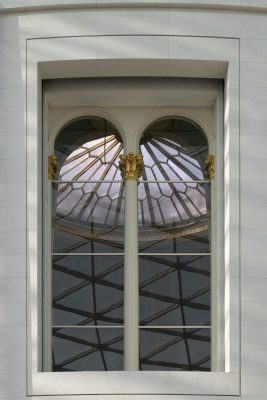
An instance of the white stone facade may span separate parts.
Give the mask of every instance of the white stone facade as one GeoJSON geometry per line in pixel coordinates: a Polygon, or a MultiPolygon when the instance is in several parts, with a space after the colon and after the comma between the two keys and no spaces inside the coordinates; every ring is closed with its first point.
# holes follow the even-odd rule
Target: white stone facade
{"type": "MultiPolygon", "coordinates": [[[[42,385],[52,386],[50,400],[58,394],[69,394],[68,398],[75,400],[87,390],[64,392],[53,381],[53,374],[36,383],[37,389],[32,388],[32,376],[38,369],[33,338],[38,338],[34,327],[38,314],[34,306],[33,285],[38,283],[33,265],[39,257],[32,252],[38,231],[36,204],[41,187],[38,178],[38,137],[40,125],[40,78],[100,76],[169,76],[225,79],[227,92],[225,131],[229,130],[229,147],[231,154],[231,175],[228,182],[235,197],[231,198],[229,228],[235,248],[230,248],[230,283],[226,290],[229,295],[231,316],[229,370],[233,375],[234,384],[229,381],[225,373],[210,382],[208,391],[200,376],[191,379],[191,390],[180,390],[175,378],[163,376],[156,387],[145,377],[114,376],[109,380],[99,375],[96,380],[92,375],[86,399],[117,399],[136,398],[165,400],[176,399],[221,399],[224,393],[226,399],[258,400],[267,397],[267,221],[267,128],[267,0],[228,0],[223,1],[197,0],[186,2],[178,0],[169,1],[61,0],[3,0],[0,4],[0,263],[0,397],[20,400],[31,394],[37,398],[42,392],[42,385]],[[136,394],[135,386],[143,383],[143,394],[136,394]]],[[[67,379],[71,387],[85,384],[80,374],[67,379]]],[[[58,379],[65,385],[65,373],[58,379]]],[[[183,373],[186,382],[190,373],[183,373]]]]}

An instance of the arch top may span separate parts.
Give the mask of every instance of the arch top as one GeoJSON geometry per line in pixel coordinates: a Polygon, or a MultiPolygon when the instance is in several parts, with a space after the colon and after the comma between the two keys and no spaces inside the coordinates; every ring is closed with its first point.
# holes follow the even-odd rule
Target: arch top
{"type": "Polygon", "coordinates": [[[146,116],[139,126],[136,131],[136,144],[135,142],[136,149],[138,149],[140,141],[142,141],[142,137],[146,131],[150,129],[156,124],[162,121],[173,120],[179,120],[196,127],[200,131],[202,132],[203,136],[207,142],[209,148],[213,148],[214,134],[211,122],[211,118],[207,118],[207,115],[203,116],[201,112],[197,111],[193,111],[188,108],[175,107],[171,108],[162,108],[155,110],[146,116]]]}
{"type": "Polygon", "coordinates": [[[189,120],[183,118],[171,117],[166,117],[157,120],[146,128],[140,139],[140,151],[144,159],[143,180],[156,180],[177,181],[181,180],[190,181],[197,181],[205,179],[205,163],[209,150],[208,141],[204,131],[196,124],[189,120]]]}
{"type": "MultiPolygon", "coordinates": [[[[112,128],[116,133],[116,137],[123,143],[125,143],[125,131],[122,124],[120,122],[112,113],[108,112],[102,108],[92,107],[79,107],[72,110],[68,110],[63,112],[57,119],[51,127],[48,139],[48,149],[50,153],[53,153],[54,147],[57,140],[64,130],[71,126],[79,121],[99,120],[98,125],[97,123],[99,132],[101,131],[100,125],[102,125],[102,130],[105,135],[105,129],[112,128]]],[[[89,139],[90,134],[88,131],[87,135],[89,139]]],[[[86,136],[86,134],[80,136],[81,138],[86,136]]]]}

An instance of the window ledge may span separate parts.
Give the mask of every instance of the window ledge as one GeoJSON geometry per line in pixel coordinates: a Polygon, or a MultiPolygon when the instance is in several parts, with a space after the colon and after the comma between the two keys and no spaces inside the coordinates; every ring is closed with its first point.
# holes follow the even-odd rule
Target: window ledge
{"type": "Polygon", "coordinates": [[[33,374],[29,395],[72,395],[99,394],[103,395],[108,394],[120,394],[124,395],[131,394],[139,395],[152,394],[164,394],[168,395],[172,394],[209,395],[239,395],[239,373],[213,372],[195,372],[143,371],[137,372],[121,371],[111,372],[106,372],[41,372],[33,374]]]}

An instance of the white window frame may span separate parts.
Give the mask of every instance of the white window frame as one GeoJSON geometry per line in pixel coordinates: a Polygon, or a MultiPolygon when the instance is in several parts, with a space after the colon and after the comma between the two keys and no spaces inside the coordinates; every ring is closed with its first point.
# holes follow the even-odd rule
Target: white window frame
{"type": "MultiPolygon", "coordinates": [[[[238,40],[232,39],[172,37],[173,55],[172,60],[168,59],[163,48],[157,41],[157,37],[153,37],[155,47],[158,43],[157,58],[152,60],[155,66],[160,60],[175,68],[175,76],[203,77],[203,69],[199,70],[196,59],[206,66],[209,78],[223,78],[225,82],[224,144],[225,148],[224,171],[225,203],[225,239],[224,243],[225,265],[225,324],[225,372],[168,372],[164,371],[150,372],[82,372],[68,373],[42,372],[40,352],[41,341],[41,276],[42,260],[40,251],[36,252],[42,242],[40,222],[41,210],[41,200],[40,196],[42,169],[41,156],[42,128],[41,79],[62,77],[61,64],[65,57],[62,48],[67,45],[71,56],[71,49],[77,48],[77,44],[86,42],[87,46],[81,46],[83,53],[79,55],[77,63],[64,61],[64,77],[83,77],[85,68],[87,76],[95,76],[95,55],[90,54],[90,49],[96,39],[91,37],[28,40],[27,79],[27,151],[28,225],[27,247],[28,259],[28,393],[32,395],[85,394],[166,394],[201,394],[236,395],[240,393],[239,374],[239,325],[235,322],[239,321],[239,248],[238,191],[234,186],[239,180],[239,171],[234,162],[239,150],[238,138],[239,131],[237,86],[238,76],[238,40]],[[53,39],[53,52],[49,53],[49,45],[53,39]],[[180,64],[178,60],[189,60],[180,64]],[[34,50],[38,44],[38,53],[34,50]],[[201,49],[196,53],[196,48],[201,49]],[[56,46],[58,52],[54,51],[56,46]]],[[[124,66],[128,76],[135,76],[136,72],[151,75],[146,70],[147,60],[138,60],[131,67],[132,57],[128,56],[124,66]]],[[[104,65],[109,67],[109,76],[116,75],[117,71],[107,55],[104,65]]],[[[130,47],[132,37],[126,37],[123,42],[128,41],[130,47]]],[[[139,36],[140,48],[144,47],[143,39],[139,36]]],[[[121,58],[125,59],[122,47],[121,58]]],[[[218,100],[215,107],[221,107],[218,100]]],[[[222,206],[223,199],[217,199],[222,206]]],[[[117,37],[119,47],[121,38],[117,37]]]]}
{"type": "Polygon", "coordinates": [[[51,335],[51,258],[50,239],[52,234],[51,229],[51,184],[47,179],[47,160],[49,155],[54,154],[54,146],[57,135],[64,127],[78,118],[100,117],[112,122],[123,135],[124,139],[124,146],[131,152],[138,152],[138,143],[142,134],[148,126],[163,118],[182,118],[197,124],[205,133],[208,143],[209,153],[215,154],[216,162],[216,180],[211,182],[212,197],[211,258],[212,271],[210,284],[212,301],[211,320],[211,356],[211,371],[224,371],[224,345],[223,341],[224,323],[224,297],[221,282],[224,278],[222,273],[224,264],[223,257],[223,208],[217,201],[223,197],[223,184],[222,180],[223,162],[222,158],[223,138],[223,130],[220,122],[223,112],[222,89],[222,82],[211,80],[201,80],[194,79],[190,81],[191,94],[189,99],[184,100],[184,91],[188,90],[188,81],[181,79],[161,80],[159,88],[158,80],[151,80],[147,86],[145,80],[138,78],[131,82],[127,79],[113,79],[108,81],[94,78],[94,80],[79,80],[79,86],[77,80],[62,82],[54,81],[43,84],[43,104],[44,110],[43,127],[43,165],[44,171],[43,178],[44,208],[43,223],[44,228],[43,241],[43,275],[44,287],[43,294],[44,298],[43,321],[43,371],[51,371],[51,335]],[[151,98],[155,95],[159,98],[175,87],[175,100],[171,98],[174,94],[170,94],[170,102],[185,102],[185,106],[167,107],[163,105],[159,107],[151,107],[148,100],[147,106],[139,107],[130,105],[135,95],[137,99],[143,95],[139,90],[146,91],[147,97],[152,86],[151,98]],[[79,102],[83,102],[82,94],[86,88],[93,102],[96,97],[104,105],[106,100],[110,103],[113,90],[117,91],[115,102],[121,101],[122,107],[78,107],[79,102]],[[201,97],[200,103],[203,107],[190,107],[191,101],[197,97],[201,97]],[[67,107],[68,102],[72,100],[74,96],[77,103],[77,107],[67,107]],[[218,105],[215,109],[208,106],[214,101],[218,105]],[[165,81],[165,90],[159,89],[165,81]],[[124,89],[118,94],[120,86],[124,89]],[[48,105],[54,103],[52,110],[48,105]],[[76,91],[72,88],[76,86],[76,91]]]}

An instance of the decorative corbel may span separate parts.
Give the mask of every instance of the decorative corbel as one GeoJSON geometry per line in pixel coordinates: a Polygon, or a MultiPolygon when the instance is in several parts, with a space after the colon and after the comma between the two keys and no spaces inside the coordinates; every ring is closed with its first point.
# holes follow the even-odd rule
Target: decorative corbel
{"type": "Polygon", "coordinates": [[[205,162],[205,175],[209,180],[213,180],[215,175],[215,156],[210,154],[208,155],[207,156],[205,162]]]}
{"type": "Polygon", "coordinates": [[[48,179],[52,181],[54,178],[57,171],[58,163],[55,155],[52,155],[48,156],[48,179]]]}

